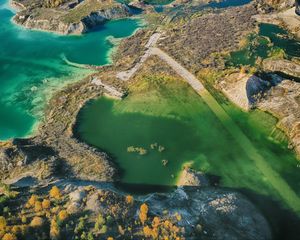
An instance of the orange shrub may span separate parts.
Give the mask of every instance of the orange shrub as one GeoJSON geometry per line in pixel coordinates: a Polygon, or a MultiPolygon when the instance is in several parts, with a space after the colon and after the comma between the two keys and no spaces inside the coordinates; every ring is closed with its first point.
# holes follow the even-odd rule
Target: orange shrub
{"type": "Polygon", "coordinates": [[[38,199],[39,198],[35,195],[32,195],[28,201],[28,203],[29,207],[33,207],[35,204],[35,203],[38,199]]]}
{"type": "Polygon", "coordinates": [[[61,210],[58,214],[58,216],[59,220],[64,221],[68,216],[68,214],[66,210],[61,210]]]}
{"type": "Polygon", "coordinates": [[[7,233],[3,236],[2,240],[17,240],[17,238],[14,234],[8,233],[7,233]]]}
{"type": "Polygon", "coordinates": [[[34,208],[35,212],[40,212],[42,209],[42,203],[40,201],[36,201],[34,205],[34,208]]]}
{"type": "Polygon", "coordinates": [[[143,224],[144,224],[148,217],[147,215],[148,213],[148,207],[146,203],[143,203],[140,207],[140,211],[139,216],[140,220],[142,223],[143,224]]]}
{"type": "Polygon", "coordinates": [[[58,199],[62,196],[61,195],[59,188],[57,186],[53,186],[50,191],[49,193],[50,197],[57,199],[58,199]]]}
{"type": "Polygon", "coordinates": [[[37,216],[33,218],[30,224],[31,227],[39,227],[43,225],[43,219],[41,217],[37,217],[37,216]]]}
{"type": "Polygon", "coordinates": [[[129,204],[133,204],[134,199],[133,196],[129,195],[127,195],[126,198],[126,203],[129,204]]]}
{"type": "Polygon", "coordinates": [[[42,203],[42,208],[45,209],[49,209],[51,204],[51,203],[48,199],[44,199],[42,203]]]}
{"type": "Polygon", "coordinates": [[[59,237],[60,233],[58,225],[55,219],[53,219],[51,220],[50,231],[50,235],[51,239],[57,239],[59,237]]]}

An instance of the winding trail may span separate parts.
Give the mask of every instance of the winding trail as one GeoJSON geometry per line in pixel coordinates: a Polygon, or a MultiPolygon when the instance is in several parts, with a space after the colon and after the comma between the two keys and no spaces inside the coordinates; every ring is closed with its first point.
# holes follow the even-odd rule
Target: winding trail
{"type": "Polygon", "coordinates": [[[204,86],[197,78],[173,58],[159,48],[153,47],[160,37],[160,34],[149,40],[147,45],[148,49],[141,59],[133,68],[126,72],[119,73],[118,78],[126,81],[130,79],[147,59],[150,55],[155,55],[165,62],[195,90],[202,98],[211,110],[217,117],[230,134],[233,136],[236,141],[245,152],[249,159],[251,159],[256,166],[288,206],[298,214],[300,214],[300,198],[284,179],[275,171],[258,151],[249,139],[226,112],[222,107],[204,86]]]}

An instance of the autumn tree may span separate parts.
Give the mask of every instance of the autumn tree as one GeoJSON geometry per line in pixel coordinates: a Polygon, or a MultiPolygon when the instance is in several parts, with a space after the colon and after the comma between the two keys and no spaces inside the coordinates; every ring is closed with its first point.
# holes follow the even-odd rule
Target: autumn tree
{"type": "Polygon", "coordinates": [[[7,233],[3,236],[2,240],[17,240],[17,238],[14,234],[10,233],[7,233]]]}
{"type": "Polygon", "coordinates": [[[58,217],[60,221],[63,221],[68,218],[68,214],[66,210],[62,210],[58,213],[58,217]]]}
{"type": "Polygon", "coordinates": [[[35,203],[38,199],[37,195],[32,195],[28,201],[26,205],[26,208],[34,207],[35,205],[35,203]]]}
{"type": "Polygon", "coordinates": [[[129,195],[127,195],[125,199],[127,204],[132,205],[134,201],[134,200],[133,196],[129,195]]]}
{"type": "Polygon", "coordinates": [[[43,224],[43,219],[40,217],[35,216],[32,220],[30,224],[31,227],[41,227],[43,224]]]}
{"type": "Polygon", "coordinates": [[[140,207],[140,211],[139,216],[140,220],[142,223],[143,224],[144,224],[148,217],[148,207],[146,203],[143,203],[140,207]]]}
{"type": "Polygon", "coordinates": [[[50,191],[49,194],[51,198],[60,199],[61,195],[61,193],[58,187],[57,186],[53,186],[50,191]]]}
{"type": "Polygon", "coordinates": [[[45,209],[49,209],[51,204],[50,200],[46,199],[45,198],[42,202],[42,208],[45,209]]]}
{"type": "Polygon", "coordinates": [[[42,202],[38,201],[36,201],[34,205],[34,208],[35,212],[39,212],[43,209],[42,206],[42,202]]]}
{"type": "Polygon", "coordinates": [[[50,238],[54,240],[54,239],[58,239],[59,238],[60,232],[58,224],[55,218],[51,220],[50,229],[50,238]]]}

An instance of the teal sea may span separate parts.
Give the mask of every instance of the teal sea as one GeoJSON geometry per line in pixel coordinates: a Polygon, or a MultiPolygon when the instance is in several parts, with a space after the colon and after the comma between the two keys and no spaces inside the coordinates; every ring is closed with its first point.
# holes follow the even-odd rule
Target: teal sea
{"type": "Polygon", "coordinates": [[[117,38],[122,38],[131,35],[140,25],[140,21],[133,19],[124,19],[107,23],[102,27],[91,33],[80,36],[63,36],[51,33],[29,30],[16,25],[11,20],[15,13],[9,6],[7,1],[0,0],[0,40],[1,38],[0,50],[0,140],[4,140],[15,137],[22,137],[31,133],[35,125],[42,116],[42,111],[52,92],[64,86],[68,83],[81,79],[88,75],[91,71],[77,68],[67,65],[64,60],[64,56],[70,61],[78,63],[101,65],[109,63],[109,54],[114,46],[106,39],[111,36],[117,38]]]}

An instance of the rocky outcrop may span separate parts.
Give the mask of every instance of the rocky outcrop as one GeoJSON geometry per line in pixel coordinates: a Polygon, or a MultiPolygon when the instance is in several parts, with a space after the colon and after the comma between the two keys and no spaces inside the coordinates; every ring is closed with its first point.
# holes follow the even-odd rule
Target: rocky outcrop
{"type": "Polygon", "coordinates": [[[209,186],[209,182],[205,175],[201,172],[198,172],[188,167],[185,167],[181,173],[179,179],[177,183],[177,186],[199,186],[204,187],[209,186]]]}
{"type": "Polygon", "coordinates": [[[267,93],[266,97],[262,99],[258,104],[258,108],[268,112],[275,116],[279,119],[277,126],[284,131],[289,138],[291,142],[291,146],[293,146],[299,157],[300,155],[300,83],[288,80],[284,80],[284,81],[276,86],[272,87],[267,93]]]}
{"type": "Polygon", "coordinates": [[[117,7],[111,8],[106,10],[93,12],[89,15],[83,18],[81,21],[84,27],[84,32],[88,31],[104,23],[105,21],[114,19],[123,18],[131,16],[131,11],[129,7],[124,4],[121,4],[117,7]]]}
{"type": "Polygon", "coordinates": [[[300,78],[300,64],[287,60],[281,59],[283,60],[277,60],[267,59],[263,61],[263,69],[266,71],[276,72],[280,72],[289,76],[293,77],[300,78]]]}
{"type": "MultiPolygon", "coordinates": [[[[65,9],[57,8],[59,9],[46,8],[39,6],[26,8],[23,4],[22,7],[17,7],[18,13],[13,17],[14,22],[27,28],[40,30],[54,32],[62,34],[81,34],[87,32],[96,27],[106,22],[106,21],[116,19],[128,17],[132,15],[130,8],[124,4],[115,4],[110,7],[106,7],[103,9],[92,11],[78,20],[67,21],[66,18],[70,11],[76,11],[73,9],[65,9]]],[[[19,2],[13,1],[11,6],[19,6],[19,2]]]]}
{"type": "Polygon", "coordinates": [[[178,189],[172,193],[154,194],[147,200],[148,205],[151,206],[151,211],[157,215],[162,215],[167,208],[171,215],[177,213],[182,217],[181,226],[185,226],[186,236],[187,239],[201,239],[226,240],[241,239],[248,240],[271,239],[271,234],[269,226],[267,222],[254,206],[244,197],[240,194],[220,189],[203,189],[195,187],[186,187],[182,189],[178,189]],[[198,236],[193,236],[196,231],[198,236]]]}
{"type": "Polygon", "coordinates": [[[50,19],[37,19],[32,15],[23,15],[23,13],[18,13],[13,19],[15,23],[16,23],[25,27],[25,28],[32,29],[47,31],[54,32],[62,34],[79,34],[83,33],[87,31],[85,26],[82,22],[76,23],[71,23],[69,24],[65,23],[59,19],[59,16],[54,17],[50,19]]]}
{"type": "Polygon", "coordinates": [[[223,80],[218,83],[218,86],[228,99],[243,110],[247,111],[256,106],[257,101],[264,96],[265,92],[270,89],[270,87],[277,84],[282,80],[279,76],[270,74],[268,77],[270,79],[265,80],[255,75],[251,75],[242,73],[232,73],[224,78],[223,80]]]}

